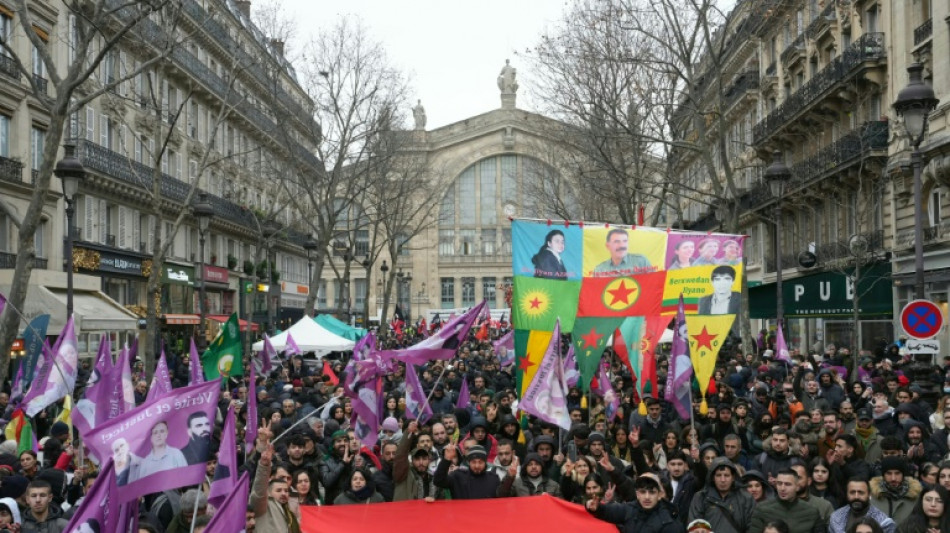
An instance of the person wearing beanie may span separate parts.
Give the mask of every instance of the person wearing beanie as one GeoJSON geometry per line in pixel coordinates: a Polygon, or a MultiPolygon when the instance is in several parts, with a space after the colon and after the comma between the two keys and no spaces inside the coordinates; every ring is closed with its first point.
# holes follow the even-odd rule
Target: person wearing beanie
{"type": "Polygon", "coordinates": [[[350,453],[347,434],[345,430],[340,429],[331,434],[332,445],[329,452],[319,464],[320,482],[325,491],[325,501],[330,504],[344,491],[353,468],[353,460],[354,454],[350,453]]]}
{"type": "Polygon", "coordinates": [[[532,452],[527,454],[520,472],[520,476],[511,483],[511,489],[508,496],[534,496],[544,494],[549,494],[555,497],[561,497],[561,491],[558,483],[545,475],[543,460],[537,453],[532,452]]]}
{"type": "Polygon", "coordinates": [[[502,497],[510,493],[512,485],[519,471],[519,462],[516,457],[509,467],[508,472],[503,481],[496,475],[488,470],[487,463],[488,453],[482,446],[476,444],[467,448],[466,453],[468,468],[458,468],[451,472],[448,471],[457,458],[458,450],[456,446],[447,446],[443,452],[443,458],[436,469],[434,480],[436,486],[449,490],[453,500],[480,499],[502,497]]]}
{"type": "Polygon", "coordinates": [[[393,441],[397,443],[402,439],[403,435],[397,419],[392,416],[385,418],[380,427],[379,441],[393,441]]]}
{"type": "Polygon", "coordinates": [[[64,447],[69,439],[69,426],[65,423],[61,421],[56,421],[51,427],[50,432],[50,436],[55,439],[59,441],[64,447]]]}
{"type": "Polygon", "coordinates": [[[685,519],[688,515],[690,504],[698,488],[694,475],[689,469],[689,460],[682,450],[677,449],[670,452],[666,459],[666,468],[661,473],[661,478],[670,485],[672,492],[671,502],[676,509],[678,517],[685,519]]]}
{"type": "Polygon", "coordinates": [[[470,430],[463,440],[474,439],[479,446],[483,447],[486,451],[489,462],[493,461],[497,455],[497,450],[498,446],[496,438],[489,433],[488,422],[483,416],[475,416],[471,418],[470,426],[470,430]]]}
{"type": "Polygon", "coordinates": [[[636,500],[624,503],[602,503],[600,498],[590,498],[585,503],[586,510],[600,520],[616,525],[622,533],[685,533],[686,529],[683,522],[675,518],[675,510],[669,502],[660,478],[655,473],[647,473],[639,476],[635,482],[636,500]]]}
{"type": "Polygon", "coordinates": [[[408,424],[406,432],[396,451],[392,469],[393,488],[393,501],[417,500],[422,499],[431,502],[440,498],[442,492],[437,490],[433,477],[428,470],[431,460],[431,447],[419,446],[419,426],[417,421],[412,421],[408,424]]]}
{"type": "Polygon", "coordinates": [[[11,476],[4,477],[0,483],[0,498],[11,498],[19,501],[25,495],[27,487],[31,481],[23,475],[13,475],[11,476]]]}
{"type": "Polygon", "coordinates": [[[881,459],[881,476],[874,477],[870,481],[871,504],[883,511],[897,523],[901,524],[909,517],[917,500],[923,489],[919,481],[907,475],[909,469],[907,461],[903,456],[887,456],[881,459]]]}
{"type": "MultiPolygon", "coordinates": [[[[605,479],[610,479],[619,487],[618,476],[622,476],[625,466],[619,459],[610,456],[607,450],[607,443],[605,435],[599,432],[591,432],[587,439],[587,447],[590,455],[597,463],[596,471],[605,479]]],[[[642,459],[642,450],[634,449],[635,462],[640,463],[642,459]]]]}
{"type": "Polygon", "coordinates": [[[690,522],[687,527],[687,533],[713,533],[712,526],[706,521],[701,519],[697,519],[690,522]]]}

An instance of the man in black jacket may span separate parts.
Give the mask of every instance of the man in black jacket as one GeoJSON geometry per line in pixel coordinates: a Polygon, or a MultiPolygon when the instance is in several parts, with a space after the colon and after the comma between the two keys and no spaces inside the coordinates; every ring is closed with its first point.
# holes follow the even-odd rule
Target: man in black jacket
{"type": "Polygon", "coordinates": [[[451,474],[448,470],[457,456],[457,449],[454,445],[446,447],[443,454],[443,460],[439,463],[434,476],[434,483],[438,487],[450,490],[452,498],[457,500],[495,498],[508,494],[517,475],[519,467],[517,457],[508,468],[508,474],[502,482],[497,475],[487,470],[487,452],[482,446],[474,445],[467,449],[466,456],[468,463],[468,468],[457,468],[451,474]]]}
{"type": "Polygon", "coordinates": [[[622,533],[685,533],[685,526],[673,516],[672,505],[668,502],[660,479],[656,474],[648,473],[639,476],[635,484],[637,497],[635,502],[602,504],[598,498],[590,498],[585,504],[586,510],[600,519],[618,526],[622,533]]]}

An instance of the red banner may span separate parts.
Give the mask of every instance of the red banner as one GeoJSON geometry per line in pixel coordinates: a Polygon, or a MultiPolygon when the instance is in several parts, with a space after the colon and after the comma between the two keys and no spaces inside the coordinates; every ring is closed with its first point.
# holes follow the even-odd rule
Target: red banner
{"type": "Polygon", "coordinates": [[[659,315],[666,275],[665,271],[617,277],[606,277],[584,278],[582,283],[577,314],[578,317],[618,317],[659,315]]]}
{"type": "Polygon", "coordinates": [[[386,533],[416,533],[432,529],[434,516],[446,527],[440,529],[456,532],[484,533],[488,529],[495,528],[486,524],[486,517],[491,517],[491,524],[503,524],[503,530],[521,533],[548,533],[552,531],[582,531],[586,533],[616,533],[618,527],[593,517],[583,507],[547,495],[539,496],[476,500],[458,500],[427,503],[421,500],[365,505],[335,506],[301,506],[302,533],[380,533],[381,524],[385,524],[386,533]]]}

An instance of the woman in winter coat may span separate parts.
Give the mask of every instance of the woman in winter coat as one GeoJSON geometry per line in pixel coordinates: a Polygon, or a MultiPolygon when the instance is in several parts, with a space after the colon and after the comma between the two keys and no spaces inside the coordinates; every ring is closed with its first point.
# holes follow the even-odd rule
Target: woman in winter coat
{"type": "Polygon", "coordinates": [[[375,490],[375,485],[372,480],[372,476],[367,471],[360,469],[356,469],[352,473],[348,481],[346,490],[334,499],[333,505],[367,504],[372,503],[380,503],[384,502],[384,498],[375,490]]]}

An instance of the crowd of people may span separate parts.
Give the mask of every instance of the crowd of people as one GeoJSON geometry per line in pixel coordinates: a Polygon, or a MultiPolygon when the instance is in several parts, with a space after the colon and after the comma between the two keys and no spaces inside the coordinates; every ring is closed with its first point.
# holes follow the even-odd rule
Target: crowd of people
{"type": "MultiPolygon", "coordinates": [[[[353,408],[343,390],[348,354],[336,354],[326,369],[297,355],[254,382],[232,377],[222,394],[216,419],[197,438],[207,438],[212,452],[220,453],[221,425],[230,406],[239,414],[237,442],[242,444],[247,427],[258,427],[254,450],[238,445],[238,461],[253,476],[246,531],[300,533],[300,506],[368,504],[412,500],[456,500],[549,495],[582,505],[594,517],[617,525],[622,532],[807,533],[950,533],[950,365],[933,368],[930,376],[942,392],[934,405],[927,401],[933,395],[903,374],[910,359],[897,348],[873,355],[829,347],[822,353],[792,354],[792,363],[773,360],[768,349],[759,354],[723,353],[706,397],[708,409],[704,414],[698,386],[694,383],[693,418],[683,420],[663,395],[669,362],[659,356],[657,388],[644,384],[641,400],[628,369],[609,349],[604,358],[622,408],[609,420],[603,397],[572,388],[567,401],[573,426],[568,430],[519,415],[515,365],[503,366],[491,342],[504,332],[492,330],[492,339],[476,340],[473,333],[451,361],[430,361],[418,375],[434,415],[424,421],[410,420],[405,405],[405,365],[384,377],[385,402],[377,443],[372,447],[359,440],[350,424],[353,408]],[[259,420],[247,420],[249,395],[257,399],[259,420]],[[841,369],[861,367],[849,377],[841,369]]],[[[28,450],[16,455],[16,442],[0,442],[0,531],[61,532],[93,482],[99,467],[76,450],[67,424],[55,421],[64,405],[60,401],[34,417],[41,453],[28,450]]],[[[148,495],[140,501],[139,533],[177,533],[204,528],[215,510],[207,503],[209,483],[148,495]]],[[[188,385],[188,354],[168,357],[175,387],[188,385]]],[[[145,402],[148,384],[136,378],[136,403],[145,402]]],[[[0,411],[9,415],[12,401],[0,392],[0,411]]],[[[411,328],[400,344],[409,345],[415,332],[411,328]]],[[[208,462],[208,479],[214,475],[216,460],[208,462]]]]}

